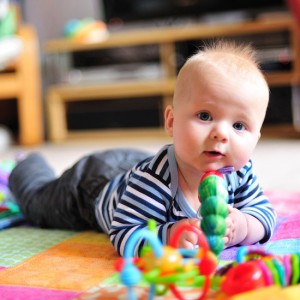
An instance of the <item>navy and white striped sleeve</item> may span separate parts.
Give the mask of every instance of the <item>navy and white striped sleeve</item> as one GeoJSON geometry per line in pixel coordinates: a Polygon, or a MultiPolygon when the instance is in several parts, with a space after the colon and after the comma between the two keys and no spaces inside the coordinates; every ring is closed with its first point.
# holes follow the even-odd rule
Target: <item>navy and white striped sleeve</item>
{"type": "MultiPolygon", "coordinates": [[[[134,232],[147,226],[149,219],[155,220],[157,224],[158,237],[165,243],[167,238],[167,228],[174,223],[167,222],[167,215],[168,203],[171,203],[171,192],[169,186],[170,178],[169,169],[164,165],[166,164],[165,155],[162,155],[162,160],[156,159],[157,165],[153,167],[141,168],[135,171],[131,176],[124,192],[115,210],[113,220],[109,234],[111,240],[115,248],[122,257],[128,239],[132,234],[134,232]]],[[[135,255],[138,254],[145,242],[140,240],[135,250],[135,255]]]]}
{"type": "Polygon", "coordinates": [[[265,234],[264,238],[259,243],[264,243],[270,239],[273,233],[276,221],[276,215],[273,209],[271,204],[260,186],[256,176],[253,172],[252,163],[250,160],[242,169],[236,172],[236,187],[234,191],[230,191],[234,193],[234,207],[238,209],[244,213],[251,215],[259,220],[263,225],[265,229],[265,234]]]}

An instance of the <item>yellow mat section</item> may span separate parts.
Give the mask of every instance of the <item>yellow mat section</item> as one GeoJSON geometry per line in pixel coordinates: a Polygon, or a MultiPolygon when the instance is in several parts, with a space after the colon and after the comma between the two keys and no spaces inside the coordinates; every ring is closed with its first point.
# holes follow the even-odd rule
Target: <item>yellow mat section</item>
{"type": "Polygon", "coordinates": [[[32,257],[12,267],[0,272],[0,284],[46,288],[77,291],[83,291],[99,283],[114,273],[114,263],[118,256],[106,235],[90,231],[86,231],[78,234],[52,247],[47,250],[32,257]]]}

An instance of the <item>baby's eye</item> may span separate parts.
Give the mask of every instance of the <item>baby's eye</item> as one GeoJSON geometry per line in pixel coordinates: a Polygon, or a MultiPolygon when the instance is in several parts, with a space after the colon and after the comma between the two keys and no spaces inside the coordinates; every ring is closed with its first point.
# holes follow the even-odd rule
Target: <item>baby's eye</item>
{"type": "Polygon", "coordinates": [[[212,118],[209,113],[205,112],[201,112],[198,114],[198,118],[203,121],[211,121],[212,119],[212,118]]]}
{"type": "Polygon", "coordinates": [[[239,131],[245,130],[245,125],[244,124],[240,122],[237,122],[233,124],[233,128],[239,131]]]}

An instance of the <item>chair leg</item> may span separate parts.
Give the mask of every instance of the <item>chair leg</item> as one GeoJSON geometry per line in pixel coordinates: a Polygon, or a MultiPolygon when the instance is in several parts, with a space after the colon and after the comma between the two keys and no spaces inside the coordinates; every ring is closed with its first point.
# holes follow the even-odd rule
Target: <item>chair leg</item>
{"type": "Polygon", "coordinates": [[[65,102],[55,87],[48,91],[46,99],[48,119],[49,139],[53,142],[57,142],[65,140],[67,137],[68,128],[67,130],[66,111],[65,102]]]}
{"type": "Polygon", "coordinates": [[[30,27],[26,26],[22,26],[20,33],[21,38],[23,38],[24,46],[23,52],[18,63],[19,63],[18,75],[20,84],[18,99],[19,138],[20,145],[33,145],[42,143],[44,139],[44,132],[43,115],[41,91],[41,83],[38,44],[34,30],[30,27]]]}

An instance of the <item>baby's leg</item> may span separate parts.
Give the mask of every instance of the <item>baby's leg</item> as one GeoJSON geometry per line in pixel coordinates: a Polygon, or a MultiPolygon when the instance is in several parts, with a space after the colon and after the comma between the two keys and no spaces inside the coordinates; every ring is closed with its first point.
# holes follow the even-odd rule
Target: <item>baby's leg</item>
{"type": "Polygon", "coordinates": [[[53,181],[54,181],[56,177],[53,171],[41,155],[37,153],[33,153],[17,164],[17,165],[12,171],[9,178],[9,187],[15,198],[22,212],[28,221],[36,225],[44,227],[49,227],[45,223],[46,216],[50,216],[55,208],[53,208],[49,211],[44,211],[44,203],[48,201],[43,192],[44,188],[53,181]]]}
{"type": "MultiPolygon", "coordinates": [[[[89,181],[88,174],[93,163],[89,157],[85,157],[81,159],[73,166],[64,172],[60,177],[56,178],[55,174],[46,161],[40,154],[34,153],[29,156],[18,164],[12,172],[9,178],[9,187],[27,221],[36,226],[47,228],[51,228],[81,230],[93,228],[97,229],[97,224],[95,217],[93,204],[95,199],[91,197],[90,187],[85,185],[87,191],[83,191],[81,187],[83,178],[89,181]]],[[[97,187],[100,188],[102,183],[101,180],[97,182],[97,187]]]]}
{"type": "Polygon", "coordinates": [[[90,228],[100,230],[95,216],[94,205],[96,198],[107,182],[114,178],[116,175],[129,169],[135,164],[150,154],[144,152],[126,149],[120,149],[96,153],[86,156],[79,160],[76,164],[66,171],[58,178],[55,177],[54,173],[42,156],[38,154],[32,154],[23,161],[18,164],[11,174],[9,181],[9,186],[17,201],[23,214],[29,222],[40,227],[82,230],[90,228]]]}

